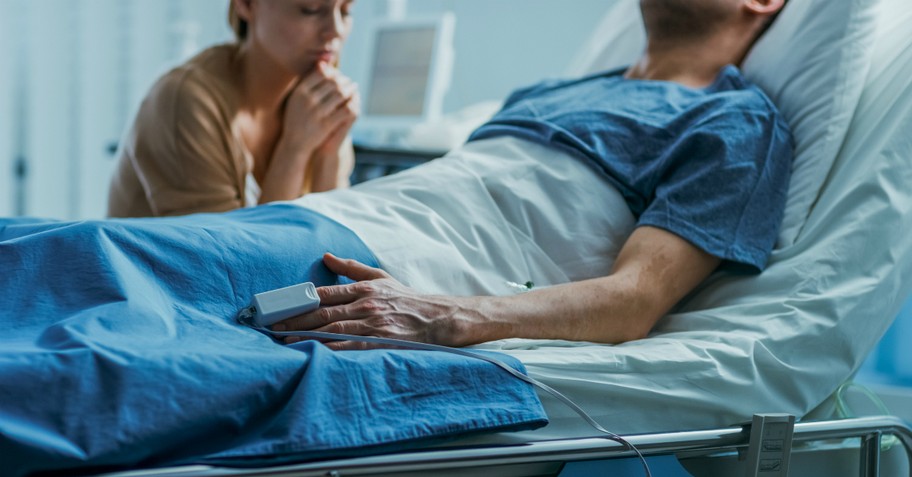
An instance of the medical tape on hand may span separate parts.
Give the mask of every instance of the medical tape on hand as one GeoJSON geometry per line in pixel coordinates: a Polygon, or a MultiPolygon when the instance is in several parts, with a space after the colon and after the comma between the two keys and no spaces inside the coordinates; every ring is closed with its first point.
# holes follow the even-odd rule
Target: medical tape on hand
{"type": "Polygon", "coordinates": [[[251,322],[245,314],[250,312],[245,309],[239,313],[238,322],[272,337],[299,337],[317,340],[342,341],[349,341],[398,347],[415,350],[443,352],[481,360],[495,365],[504,370],[513,376],[548,393],[570,408],[586,421],[593,428],[606,435],[608,439],[619,443],[629,450],[634,452],[642,462],[647,477],[651,477],[651,472],[642,453],[632,444],[620,436],[609,431],[597,422],[576,403],[555,389],[520,372],[503,362],[494,358],[462,349],[432,344],[396,339],[312,331],[298,331],[280,332],[261,327],[251,322]]]}

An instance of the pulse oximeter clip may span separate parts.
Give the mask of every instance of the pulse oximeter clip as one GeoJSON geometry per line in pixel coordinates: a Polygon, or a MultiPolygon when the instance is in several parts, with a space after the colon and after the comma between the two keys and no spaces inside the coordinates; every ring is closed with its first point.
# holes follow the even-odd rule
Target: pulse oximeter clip
{"type": "Polygon", "coordinates": [[[317,310],[321,304],[314,283],[306,282],[300,284],[261,293],[255,294],[249,306],[240,310],[237,317],[239,323],[255,329],[264,329],[280,321],[317,310]]]}

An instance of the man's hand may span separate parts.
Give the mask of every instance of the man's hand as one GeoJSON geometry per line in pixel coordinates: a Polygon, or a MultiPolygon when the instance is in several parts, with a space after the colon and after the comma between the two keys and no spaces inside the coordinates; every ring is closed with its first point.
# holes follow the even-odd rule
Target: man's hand
{"type": "MultiPolygon", "coordinates": [[[[452,297],[421,295],[391,278],[386,272],[349,260],[342,260],[327,253],[323,261],[331,271],[358,281],[350,285],[324,287],[317,289],[324,307],[314,312],[287,320],[272,329],[276,331],[303,330],[392,338],[453,346],[463,346],[505,338],[549,339],[619,343],[644,338],[660,318],[710,274],[721,261],[672,233],[655,227],[643,226],[635,230],[623,247],[611,273],[607,276],[549,287],[518,295],[498,297],[452,297]]],[[[362,343],[336,342],[327,345],[334,349],[363,349],[373,347],[362,343]]],[[[301,340],[290,337],[289,342],[301,340]]]]}
{"type": "MultiPolygon", "coordinates": [[[[321,302],[321,308],[311,313],[287,320],[273,327],[273,331],[284,331],[303,330],[389,338],[454,346],[463,345],[459,329],[467,329],[456,324],[466,322],[467,311],[460,298],[422,295],[396,281],[382,270],[366,266],[353,260],[344,260],[327,253],[324,257],[324,264],[333,272],[357,281],[353,284],[322,287],[317,289],[321,302]]],[[[344,341],[326,343],[329,348],[337,350],[367,349],[377,346],[365,343],[344,341]]],[[[292,343],[304,339],[290,336],[285,342],[292,343]]]]}

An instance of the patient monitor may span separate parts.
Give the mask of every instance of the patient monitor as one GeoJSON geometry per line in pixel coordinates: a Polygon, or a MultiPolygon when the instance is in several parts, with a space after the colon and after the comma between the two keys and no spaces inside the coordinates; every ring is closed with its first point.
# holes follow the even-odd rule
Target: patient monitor
{"type": "Polygon", "coordinates": [[[408,135],[411,128],[418,124],[437,121],[441,116],[443,99],[448,89],[452,73],[454,14],[447,12],[440,16],[417,19],[391,20],[378,20],[372,27],[373,51],[369,58],[369,73],[365,93],[363,114],[353,130],[354,141],[370,145],[395,145],[408,135]]]}

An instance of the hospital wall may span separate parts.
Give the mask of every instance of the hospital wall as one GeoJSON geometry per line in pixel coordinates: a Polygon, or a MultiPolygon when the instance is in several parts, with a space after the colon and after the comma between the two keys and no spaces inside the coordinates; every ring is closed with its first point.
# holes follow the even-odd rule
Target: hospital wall
{"type": "MultiPolygon", "coordinates": [[[[617,0],[409,0],[408,15],[417,18],[438,15],[448,10],[455,15],[456,25],[454,37],[455,59],[452,84],[444,103],[444,111],[453,111],[485,100],[502,99],[515,88],[549,77],[563,76],[574,57],[581,48],[605,12],[617,0]]],[[[364,80],[368,63],[366,53],[371,51],[367,36],[368,28],[356,28],[350,40],[343,66],[353,78],[364,80]]],[[[360,26],[367,27],[371,19],[383,17],[387,14],[385,1],[369,0],[359,3],[360,26]]]]}
{"type": "Polygon", "coordinates": [[[201,45],[227,38],[227,29],[224,25],[224,0],[0,0],[0,91],[0,214],[37,216],[67,219],[103,217],[106,204],[107,184],[114,165],[112,149],[116,147],[129,117],[156,76],[201,45]]]}

